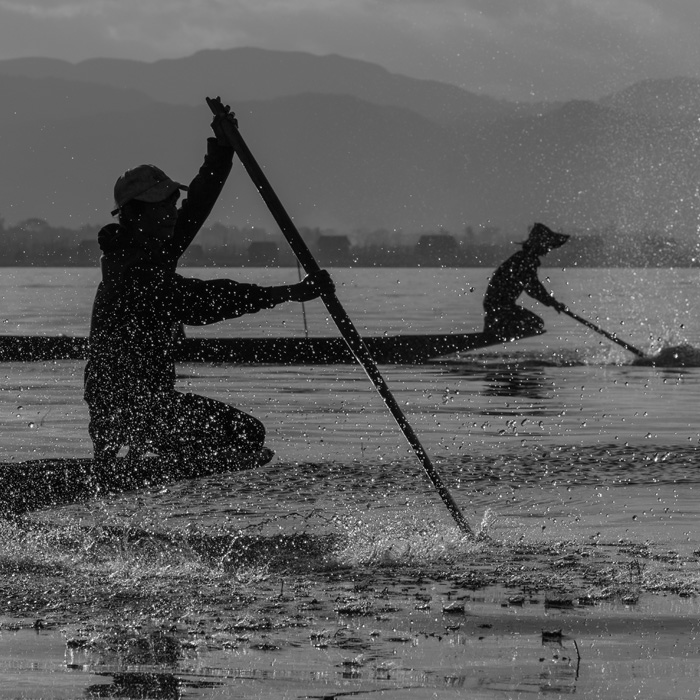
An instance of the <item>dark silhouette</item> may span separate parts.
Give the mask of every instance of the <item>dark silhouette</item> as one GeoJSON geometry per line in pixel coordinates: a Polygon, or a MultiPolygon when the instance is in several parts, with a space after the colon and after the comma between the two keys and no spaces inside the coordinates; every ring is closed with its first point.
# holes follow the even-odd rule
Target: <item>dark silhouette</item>
{"type": "Polygon", "coordinates": [[[188,187],[170,179],[161,169],[145,164],[124,173],[115,184],[114,193],[119,223],[108,224],[97,234],[101,250],[102,280],[97,290],[92,313],[84,396],[90,411],[89,429],[97,466],[109,464],[125,446],[129,459],[137,459],[149,451],[184,458],[213,454],[236,455],[261,453],[266,433],[261,421],[227,404],[209,398],[175,391],[174,350],[183,325],[205,325],[255,312],[288,301],[305,302],[335,289],[329,275],[324,269],[294,285],[266,287],[223,279],[204,281],[176,274],[177,263],[211,212],[231,169],[234,152],[223,132],[223,121],[235,119],[227,107],[211,123],[216,138],[209,138],[204,163],[188,187]],[[187,191],[187,198],[177,207],[180,191],[187,191]]]}
{"type": "Polygon", "coordinates": [[[522,250],[518,251],[499,266],[490,278],[484,298],[485,321],[484,332],[505,339],[517,338],[528,334],[544,332],[544,321],[538,315],[516,304],[517,298],[524,292],[544,305],[552,307],[560,313],[566,306],[558,302],[539,280],[537,273],[541,263],[540,257],[553,249],[561,246],[569,239],[568,235],[555,232],[543,224],[535,223],[531,229],[527,240],[522,243],[522,250]]]}

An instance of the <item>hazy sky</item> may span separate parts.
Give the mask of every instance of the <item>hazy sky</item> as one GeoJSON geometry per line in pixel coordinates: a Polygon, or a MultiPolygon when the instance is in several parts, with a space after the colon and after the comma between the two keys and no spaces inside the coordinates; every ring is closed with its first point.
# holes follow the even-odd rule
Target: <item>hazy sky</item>
{"type": "Polygon", "coordinates": [[[28,56],[46,56],[75,61],[100,56],[153,60],[185,56],[201,49],[245,46],[341,55],[375,62],[397,73],[455,83],[467,89],[514,99],[554,99],[598,97],[645,78],[683,75],[700,78],[700,0],[0,0],[0,59],[28,56]]]}

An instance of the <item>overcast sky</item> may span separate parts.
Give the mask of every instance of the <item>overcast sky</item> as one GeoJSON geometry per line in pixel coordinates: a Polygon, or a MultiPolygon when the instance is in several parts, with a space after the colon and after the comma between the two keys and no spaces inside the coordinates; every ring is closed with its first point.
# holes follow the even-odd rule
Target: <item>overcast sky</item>
{"type": "Polygon", "coordinates": [[[469,90],[512,99],[562,99],[599,97],[645,78],[684,76],[700,77],[700,0],[0,0],[0,59],[28,56],[48,56],[76,62],[97,55],[150,61],[185,56],[202,49],[247,46],[284,50],[299,50],[321,55],[332,53],[377,63],[394,72],[455,83],[469,90]]]}

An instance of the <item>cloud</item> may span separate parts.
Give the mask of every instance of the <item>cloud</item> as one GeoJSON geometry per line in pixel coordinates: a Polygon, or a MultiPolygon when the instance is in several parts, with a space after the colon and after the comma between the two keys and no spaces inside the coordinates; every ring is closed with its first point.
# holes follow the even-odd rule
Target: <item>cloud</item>
{"type": "Polygon", "coordinates": [[[695,0],[0,0],[0,58],[33,55],[50,56],[76,61],[99,55],[147,60],[183,56],[201,49],[246,46],[324,54],[334,53],[379,63],[394,72],[457,83],[468,89],[506,97],[524,99],[596,97],[646,77],[699,74],[700,56],[694,29],[700,25],[700,4],[695,0]]]}
{"type": "Polygon", "coordinates": [[[0,3],[0,9],[10,13],[27,16],[39,19],[71,19],[87,13],[92,14],[100,14],[99,10],[104,3],[97,0],[93,3],[81,2],[67,2],[49,3],[25,2],[19,2],[15,0],[2,0],[0,3]]]}

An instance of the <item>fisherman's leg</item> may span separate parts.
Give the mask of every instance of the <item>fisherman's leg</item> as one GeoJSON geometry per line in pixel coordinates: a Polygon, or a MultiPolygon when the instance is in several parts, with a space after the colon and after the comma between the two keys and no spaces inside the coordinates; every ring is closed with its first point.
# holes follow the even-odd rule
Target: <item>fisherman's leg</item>
{"type": "Polygon", "coordinates": [[[112,471],[118,466],[123,469],[128,469],[134,461],[142,458],[150,450],[153,434],[158,434],[160,427],[158,419],[158,412],[154,410],[144,411],[131,407],[117,410],[107,418],[90,419],[89,431],[93,441],[95,461],[101,468],[108,468],[112,471]],[[125,459],[116,459],[121,454],[125,459]]]}
{"type": "Polygon", "coordinates": [[[499,327],[499,309],[488,304],[484,304],[484,324],[483,333],[491,335],[496,335],[499,327]]]}
{"type": "Polygon", "coordinates": [[[225,452],[229,454],[257,453],[263,448],[265,439],[265,427],[259,420],[248,414],[225,403],[203,396],[173,392],[170,398],[172,411],[167,434],[167,442],[170,449],[175,449],[181,453],[196,456],[225,452]]]}
{"type": "Polygon", "coordinates": [[[514,319],[513,330],[518,331],[520,335],[536,333],[542,333],[544,330],[544,323],[543,319],[533,312],[519,307],[518,319],[514,319]]]}
{"type": "Polygon", "coordinates": [[[519,307],[512,305],[508,306],[500,305],[494,305],[484,304],[485,313],[484,320],[484,333],[505,340],[513,337],[513,323],[518,317],[519,307]]]}
{"type": "Polygon", "coordinates": [[[537,314],[516,305],[510,308],[503,308],[493,312],[485,317],[485,323],[484,332],[504,340],[514,340],[529,335],[542,333],[544,329],[544,321],[537,314]]]}
{"type": "Polygon", "coordinates": [[[89,432],[93,442],[94,454],[90,472],[85,476],[95,481],[94,485],[100,488],[118,484],[122,485],[127,484],[134,466],[134,460],[141,456],[141,451],[134,448],[135,443],[123,411],[118,411],[109,415],[102,414],[98,411],[91,411],[91,416],[89,424],[89,432]],[[129,448],[125,459],[118,458],[119,453],[125,447],[129,448]]]}
{"type": "Polygon", "coordinates": [[[89,408],[90,417],[88,429],[93,445],[93,459],[96,465],[105,466],[115,459],[123,443],[123,434],[116,416],[109,416],[97,409],[89,408]]]}
{"type": "Polygon", "coordinates": [[[489,315],[484,317],[484,324],[483,333],[488,335],[499,336],[503,325],[500,318],[496,315],[489,315]]]}

